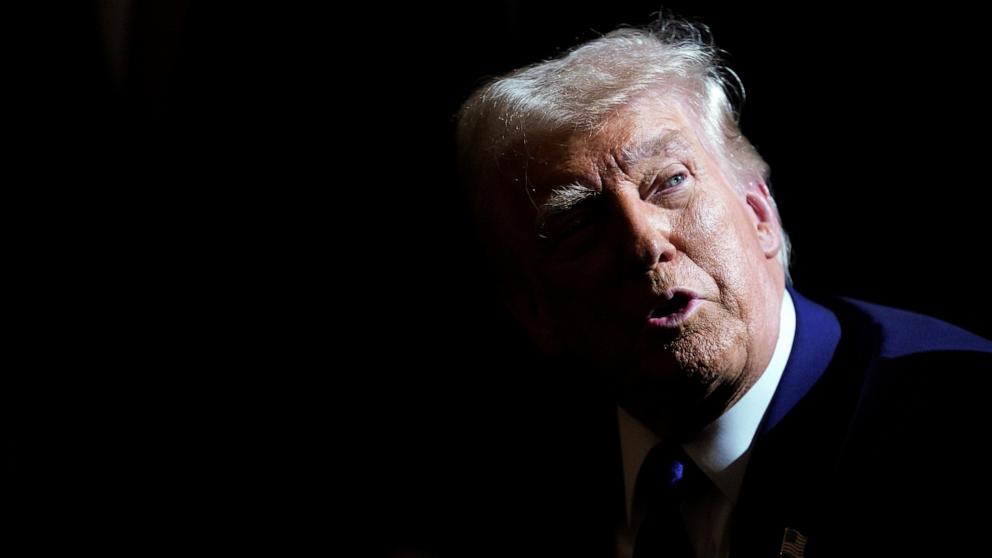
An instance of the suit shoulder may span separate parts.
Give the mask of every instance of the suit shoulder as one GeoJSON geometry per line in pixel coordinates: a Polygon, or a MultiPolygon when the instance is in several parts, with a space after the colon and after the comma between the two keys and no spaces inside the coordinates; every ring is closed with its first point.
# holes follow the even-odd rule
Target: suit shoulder
{"type": "MultiPolygon", "coordinates": [[[[966,330],[936,318],[905,310],[848,298],[835,299],[839,304],[860,315],[863,321],[869,322],[880,337],[879,356],[883,358],[897,358],[931,352],[962,351],[985,353],[992,353],[992,342],[966,330]]],[[[838,307],[834,307],[839,315],[851,314],[838,307]]]]}

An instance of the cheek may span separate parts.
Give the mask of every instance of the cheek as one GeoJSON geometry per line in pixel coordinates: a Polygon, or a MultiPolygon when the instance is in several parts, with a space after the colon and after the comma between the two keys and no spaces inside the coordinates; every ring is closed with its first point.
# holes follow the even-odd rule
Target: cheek
{"type": "Polygon", "coordinates": [[[728,240],[734,236],[730,222],[730,208],[721,200],[701,194],[694,197],[681,214],[678,223],[673,228],[681,237],[683,252],[699,265],[706,263],[710,269],[714,263],[726,260],[732,254],[728,249],[728,240]]]}
{"type": "Polygon", "coordinates": [[[683,214],[682,221],[676,229],[685,231],[687,239],[710,241],[715,238],[719,238],[727,223],[728,209],[720,200],[707,199],[705,195],[698,195],[691,202],[683,214]]]}
{"type": "Polygon", "coordinates": [[[560,298],[571,299],[580,299],[586,305],[607,296],[615,286],[619,273],[617,240],[606,236],[608,231],[598,230],[589,240],[572,254],[539,264],[539,273],[550,290],[558,294],[560,298]]]}
{"type": "Polygon", "coordinates": [[[740,291],[746,283],[746,276],[750,268],[754,265],[750,257],[751,251],[747,228],[748,222],[745,215],[734,199],[727,197],[705,199],[701,196],[692,202],[684,214],[678,230],[683,231],[683,249],[690,260],[698,266],[715,281],[721,292],[721,298],[725,299],[740,291]]]}

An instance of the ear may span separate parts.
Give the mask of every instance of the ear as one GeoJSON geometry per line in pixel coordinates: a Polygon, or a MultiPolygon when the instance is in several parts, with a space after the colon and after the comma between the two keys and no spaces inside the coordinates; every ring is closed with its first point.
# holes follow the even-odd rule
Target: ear
{"type": "Polygon", "coordinates": [[[781,235],[775,203],[764,180],[757,179],[747,185],[746,202],[756,219],[755,226],[760,247],[767,258],[773,258],[777,257],[781,247],[781,235]]]}
{"type": "Polygon", "coordinates": [[[542,293],[539,287],[533,285],[534,281],[530,280],[531,288],[526,289],[520,288],[516,289],[506,297],[507,307],[511,315],[523,328],[527,334],[544,354],[551,356],[560,353],[560,348],[553,323],[542,293]]]}

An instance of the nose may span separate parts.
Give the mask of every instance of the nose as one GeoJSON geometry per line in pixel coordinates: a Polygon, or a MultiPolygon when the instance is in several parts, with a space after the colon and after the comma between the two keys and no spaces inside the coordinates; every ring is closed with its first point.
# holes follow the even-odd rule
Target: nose
{"type": "Polygon", "coordinates": [[[676,249],[671,240],[671,222],[658,207],[635,196],[629,196],[619,199],[618,204],[619,221],[618,233],[624,261],[623,266],[628,273],[640,275],[655,268],[658,263],[674,260],[676,249]]]}

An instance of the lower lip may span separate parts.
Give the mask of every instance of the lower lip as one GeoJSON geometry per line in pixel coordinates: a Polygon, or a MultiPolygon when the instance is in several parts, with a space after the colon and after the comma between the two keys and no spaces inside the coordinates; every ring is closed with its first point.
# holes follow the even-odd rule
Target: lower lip
{"type": "Polygon", "coordinates": [[[675,329],[680,327],[695,314],[702,303],[702,299],[692,299],[679,311],[662,317],[648,318],[648,325],[650,328],[671,329],[675,329]]]}

